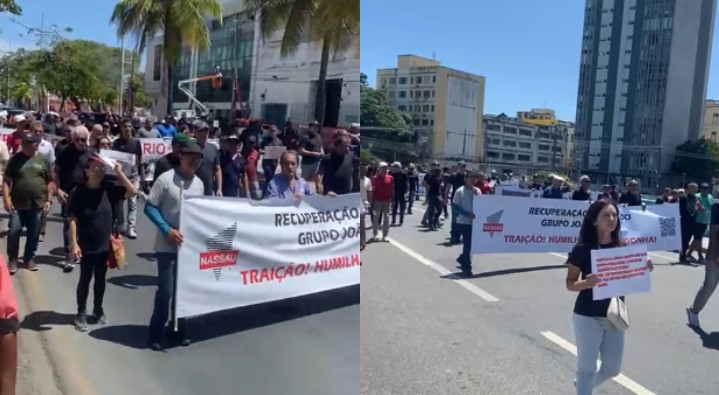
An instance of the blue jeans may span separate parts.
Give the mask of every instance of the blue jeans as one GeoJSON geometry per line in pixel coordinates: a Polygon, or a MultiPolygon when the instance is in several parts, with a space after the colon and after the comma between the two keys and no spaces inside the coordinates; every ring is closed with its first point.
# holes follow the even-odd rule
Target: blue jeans
{"type": "Polygon", "coordinates": [[[591,317],[574,314],[574,328],[577,347],[577,358],[576,391],[577,395],[591,395],[596,387],[608,380],[620,374],[624,345],[624,331],[615,329],[605,317],[591,317]],[[597,357],[601,358],[600,367],[597,371],[597,357]]]}
{"type": "Polygon", "coordinates": [[[417,196],[417,194],[416,190],[410,190],[409,192],[407,204],[407,213],[410,214],[412,213],[412,208],[415,200],[417,196]]]}
{"type": "MultiPolygon", "coordinates": [[[[158,271],[157,278],[157,290],[155,295],[153,311],[149,327],[150,335],[150,343],[158,343],[162,344],[164,341],[164,333],[167,322],[174,310],[175,302],[174,298],[175,284],[175,280],[177,265],[177,253],[162,253],[158,252],[156,255],[158,271]],[[169,307],[172,300],[172,309],[169,307]]],[[[178,332],[183,338],[187,338],[187,325],[185,319],[178,319],[178,332]]]]}
{"type": "Polygon", "coordinates": [[[8,229],[7,245],[8,261],[18,261],[20,237],[23,228],[26,228],[26,241],[24,251],[24,262],[26,263],[33,259],[37,250],[40,222],[41,224],[42,209],[23,209],[13,211],[10,215],[8,229]]]}
{"type": "Polygon", "coordinates": [[[461,236],[462,242],[462,252],[459,258],[459,260],[463,266],[470,268],[472,263],[471,259],[472,237],[472,225],[464,224],[456,224],[457,231],[458,237],[461,236]]]}
{"type": "Polygon", "coordinates": [[[452,242],[459,242],[460,240],[461,235],[458,226],[457,222],[458,212],[452,206],[451,215],[451,223],[450,238],[452,242]]]}

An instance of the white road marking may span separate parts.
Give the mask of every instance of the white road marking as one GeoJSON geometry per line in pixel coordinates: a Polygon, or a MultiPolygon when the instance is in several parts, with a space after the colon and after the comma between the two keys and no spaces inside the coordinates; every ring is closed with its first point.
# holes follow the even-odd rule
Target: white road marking
{"type": "MultiPolygon", "coordinates": [[[[419,262],[433,269],[444,276],[452,275],[453,272],[438,264],[428,259],[406,246],[392,239],[388,239],[393,246],[419,262]]],[[[478,296],[488,302],[498,302],[499,299],[471,283],[463,279],[456,279],[455,282],[456,283],[464,288],[468,291],[478,296]]]]}
{"type": "Polygon", "coordinates": [[[566,254],[562,254],[553,252],[550,252],[549,254],[560,258],[565,260],[569,258],[568,257],[566,254]]]}
{"type": "MultiPolygon", "coordinates": [[[[613,380],[635,394],[640,395],[656,395],[656,394],[636,382],[621,374],[613,378],[613,380]]],[[[552,332],[548,331],[541,332],[541,334],[550,341],[561,348],[575,356],[577,355],[577,349],[575,345],[552,332]]]]}
{"type": "Polygon", "coordinates": [[[674,262],[678,261],[678,257],[672,257],[662,254],[655,252],[648,252],[648,255],[655,257],[655,258],[659,258],[667,260],[671,262],[674,262]]]}

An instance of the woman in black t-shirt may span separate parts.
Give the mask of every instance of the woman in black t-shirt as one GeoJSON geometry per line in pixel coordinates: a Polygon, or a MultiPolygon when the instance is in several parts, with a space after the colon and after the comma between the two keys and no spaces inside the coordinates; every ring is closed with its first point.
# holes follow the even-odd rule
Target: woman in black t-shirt
{"type": "MultiPolygon", "coordinates": [[[[595,387],[620,373],[624,346],[624,331],[614,327],[606,317],[611,299],[593,301],[593,287],[598,284],[598,277],[592,273],[591,250],[620,247],[624,245],[620,237],[620,224],[618,216],[619,210],[614,202],[602,198],[590,206],[583,220],[578,242],[573,248],[568,257],[568,271],[566,279],[566,288],[573,292],[579,292],[574,306],[574,328],[577,346],[577,369],[575,385],[577,395],[590,395],[595,387]],[[599,356],[601,360],[601,366],[598,372],[596,362],[599,356]]],[[[649,259],[647,265],[650,270],[654,269],[649,259]]]]}
{"type": "Polygon", "coordinates": [[[103,303],[110,237],[115,227],[115,211],[118,201],[136,195],[137,191],[124,174],[120,165],[116,163],[114,179],[105,175],[106,164],[98,155],[92,154],[87,156],[83,164],[85,180],[71,192],[68,203],[68,212],[70,219],[70,236],[71,254],[76,260],[80,260],[81,271],[76,291],[78,311],[75,321],[76,330],[87,331],[87,313],[86,308],[90,282],[94,273],[94,303],[93,316],[99,325],[107,322],[103,309],[103,303]]]}

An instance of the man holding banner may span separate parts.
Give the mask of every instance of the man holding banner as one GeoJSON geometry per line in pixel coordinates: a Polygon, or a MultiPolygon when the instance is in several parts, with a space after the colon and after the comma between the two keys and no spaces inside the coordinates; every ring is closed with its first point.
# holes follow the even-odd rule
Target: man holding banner
{"type": "MultiPolygon", "coordinates": [[[[175,273],[177,265],[177,252],[183,241],[183,236],[180,232],[180,209],[183,195],[204,195],[204,185],[201,179],[194,174],[201,163],[203,155],[201,146],[194,142],[189,142],[181,148],[180,164],[176,169],[165,172],[155,181],[146,202],[144,211],[150,220],[158,229],[155,246],[158,269],[158,288],[156,292],[153,312],[149,328],[149,340],[150,348],[156,351],[161,351],[165,346],[165,326],[170,314],[169,304],[172,299],[174,306],[174,293],[175,273]]],[[[190,342],[185,320],[178,320],[178,334],[182,346],[188,346],[190,342]]]]}

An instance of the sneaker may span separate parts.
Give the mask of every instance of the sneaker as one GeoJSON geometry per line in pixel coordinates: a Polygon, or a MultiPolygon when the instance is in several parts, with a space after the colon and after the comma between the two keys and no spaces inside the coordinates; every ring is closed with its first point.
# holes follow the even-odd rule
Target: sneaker
{"type": "Polygon", "coordinates": [[[686,310],[688,318],[689,324],[692,327],[696,328],[700,328],[700,324],[698,314],[692,312],[691,308],[688,307],[686,310]]]}
{"type": "Polygon", "coordinates": [[[149,347],[151,350],[159,352],[163,350],[163,348],[161,344],[157,342],[153,342],[155,343],[150,343],[149,347]]]}
{"type": "Polygon", "coordinates": [[[39,234],[38,238],[38,242],[44,242],[45,236],[45,234],[41,234],[43,233],[39,234]]]}
{"type": "Polygon", "coordinates": [[[76,316],[75,321],[75,329],[78,331],[82,332],[86,332],[88,329],[87,317],[85,313],[80,313],[76,316]]]}
{"type": "Polygon", "coordinates": [[[28,260],[23,263],[22,267],[30,271],[34,272],[39,270],[38,266],[35,264],[33,260],[28,260]]]}
{"type": "Polygon", "coordinates": [[[106,317],[102,308],[98,308],[100,309],[95,309],[93,313],[93,317],[99,325],[105,325],[109,322],[108,321],[106,317]]]}
{"type": "Polygon", "coordinates": [[[127,232],[127,237],[131,239],[136,239],[137,237],[137,233],[135,227],[128,227],[127,232]]]}
{"type": "Polygon", "coordinates": [[[12,260],[14,261],[10,261],[8,265],[8,269],[10,274],[13,275],[17,272],[18,268],[18,264],[17,260],[12,260]]]}
{"type": "Polygon", "coordinates": [[[75,267],[77,262],[76,261],[72,256],[67,256],[65,263],[63,267],[63,272],[65,273],[69,273],[73,271],[75,267]]]}

